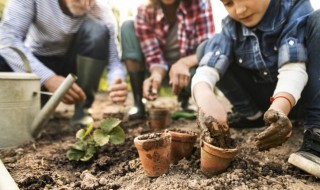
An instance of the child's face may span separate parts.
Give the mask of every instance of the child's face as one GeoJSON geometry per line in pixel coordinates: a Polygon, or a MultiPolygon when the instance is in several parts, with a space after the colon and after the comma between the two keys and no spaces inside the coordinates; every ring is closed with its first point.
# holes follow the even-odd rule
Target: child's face
{"type": "Polygon", "coordinates": [[[260,22],[266,11],[270,2],[270,0],[221,0],[221,1],[229,14],[230,17],[239,22],[245,26],[249,27],[253,27],[257,25],[260,22]]]}

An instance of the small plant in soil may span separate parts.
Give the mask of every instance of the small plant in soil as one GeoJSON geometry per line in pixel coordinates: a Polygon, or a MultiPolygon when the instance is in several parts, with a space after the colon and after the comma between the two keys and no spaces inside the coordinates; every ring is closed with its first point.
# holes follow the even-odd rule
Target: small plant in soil
{"type": "Polygon", "coordinates": [[[89,124],[86,129],[81,129],[77,131],[76,136],[77,141],[73,144],[72,144],[70,148],[67,152],[67,157],[69,160],[82,161],[89,161],[95,154],[98,148],[103,146],[109,143],[114,144],[120,144],[124,142],[125,138],[125,134],[123,129],[119,125],[121,122],[121,120],[114,118],[108,118],[101,121],[100,125],[96,128],[93,127],[93,123],[89,124]]]}

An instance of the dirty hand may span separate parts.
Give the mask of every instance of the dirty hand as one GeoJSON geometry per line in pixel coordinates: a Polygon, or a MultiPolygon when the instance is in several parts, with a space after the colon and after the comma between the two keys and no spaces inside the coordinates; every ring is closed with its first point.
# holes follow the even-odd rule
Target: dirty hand
{"type": "Polygon", "coordinates": [[[70,11],[72,15],[77,16],[81,16],[85,14],[92,9],[96,2],[95,0],[62,0],[62,1],[69,10],[70,11]]]}
{"type": "Polygon", "coordinates": [[[271,109],[264,113],[264,120],[269,127],[259,134],[258,135],[255,139],[256,146],[257,146],[260,151],[269,149],[270,148],[278,146],[282,144],[286,141],[288,140],[292,133],[292,125],[290,121],[286,115],[278,111],[271,109]]]}
{"type": "Polygon", "coordinates": [[[227,148],[226,139],[230,137],[230,133],[229,128],[227,124],[220,124],[215,118],[211,116],[207,116],[202,110],[203,109],[199,108],[197,117],[198,119],[198,125],[200,126],[201,132],[201,138],[202,138],[207,142],[215,145],[222,148],[227,148]]]}
{"type": "MultiPolygon", "coordinates": [[[[73,104],[77,103],[82,102],[86,99],[86,96],[82,89],[75,83],[72,84],[72,85],[65,95],[62,100],[65,104],[73,104]]],[[[54,93],[63,82],[65,79],[63,76],[55,75],[52,77],[51,77],[45,81],[44,86],[48,91],[54,93]]]]}
{"type": "Polygon", "coordinates": [[[154,100],[158,97],[158,91],[161,85],[163,77],[164,77],[166,71],[164,69],[160,68],[154,68],[151,72],[151,73],[150,77],[146,79],[143,83],[143,97],[144,97],[149,100],[153,101],[154,100]]]}
{"type": "Polygon", "coordinates": [[[169,77],[170,79],[169,84],[173,85],[172,86],[172,90],[175,95],[178,95],[183,88],[187,86],[190,81],[190,75],[189,68],[185,62],[180,59],[179,61],[172,65],[172,66],[169,73],[169,77]]]}
{"type": "Polygon", "coordinates": [[[109,95],[112,101],[118,104],[124,104],[124,103],[126,100],[128,93],[128,87],[126,83],[120,78],[117,78],[110,87],[109,90],[109,95]]]}

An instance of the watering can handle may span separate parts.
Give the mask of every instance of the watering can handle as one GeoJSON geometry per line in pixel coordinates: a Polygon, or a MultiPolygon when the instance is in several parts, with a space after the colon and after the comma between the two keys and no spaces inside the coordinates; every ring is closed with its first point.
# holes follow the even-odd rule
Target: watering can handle
{"type": "Polygon", "coordinates": [[[0,49],[10,48],[11,49],[17,53],[19,55],[22,60],[24,65],[24,69],[26,73],[30,73],[32,72],[31,69],[30,64],[25,54],[19,49],[15,47],[9,46],[4,46],[0,45],[0,49]]]}

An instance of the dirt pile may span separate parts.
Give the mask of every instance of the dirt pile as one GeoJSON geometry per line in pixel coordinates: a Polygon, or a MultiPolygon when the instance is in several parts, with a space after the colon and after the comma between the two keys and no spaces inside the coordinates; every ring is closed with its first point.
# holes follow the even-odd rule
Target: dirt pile
{"type": "MultiPolygon", "coordinates": [[[[227,171],[210,179],[203,175],[200,169],[200,158],[199,137],[190,159],[183,159],[175,165],[171,165],[168,173],[156,178],[150,178],[145,175],[138,157],[138,154],[133,142],[134,137],[151,132],[146,121],[136,122],[123,121],[121,125],[125,129],[126,137],[125,143],[120,145],[107,145],[101,148],[93,160],[85,163],[66,160],[66,153],[70,145],[75,142],[74,134],[78,129],[70,127],[68,120],[72,112],[68,107],[59,110],[49,122],[46,129],[41,137],[26,145],[13,149],[0,151],[0,157],[16,182],[22,190],[37,190],[41,189],[72,190],[137,189],[237,189],[301,189],[305,190],[312,189],[320,189],[320,181],[287,163],[289,155],[298,149],[302,141],[302,126],[294,126],[292,137],[282,146],[277,149],[273,148],[268,151],[260,152],[253,146],[253,138],[263,129],[230,130],[231,137],[236,141],[239,152],[227,171]]],[[[107,98],[105,93],[100,93],[97,97],[92,111],[97,123],[101,120],[105,112],[113,114],[118,111],[126,111],[130,106],[124,108],[114,107],[107,98]]],[[[169,127],[195,131],[200,135],[200,131],[195,120],[178,119],[173,121],[169,127]]],[[[176,105],[176,98],[163,98],[168,106],[176,105]]]]}

